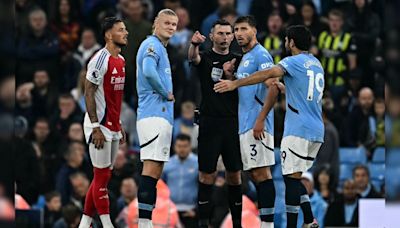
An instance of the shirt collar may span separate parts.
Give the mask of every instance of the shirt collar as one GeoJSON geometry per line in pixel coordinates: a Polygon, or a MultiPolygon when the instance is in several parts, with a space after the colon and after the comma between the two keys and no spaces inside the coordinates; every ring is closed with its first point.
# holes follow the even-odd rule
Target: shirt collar
{"type": "Polygon", "coordinates": [[[368,184],[366,189],[362,192],[360,194],[362,198],[363,196],[363,198],[367,196],[371,190],[371,184],[368,184]]]}

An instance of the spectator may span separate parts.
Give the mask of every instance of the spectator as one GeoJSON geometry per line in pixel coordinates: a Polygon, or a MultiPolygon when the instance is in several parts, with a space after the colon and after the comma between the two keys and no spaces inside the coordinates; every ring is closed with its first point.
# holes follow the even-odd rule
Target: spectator
{"type": "Polygon", "coordinates": [[[312,37],[312,42],[313,44],[317,44],[317,39],[319,35],[322,31],[327,29],[325,24],[323,24],[318,16],[318,13],[313,0],[307,0],[305,1],[304,1],[301,7],[300,13],[301,15],[300,24],[302,24],[306,26],[311,31],[312,37]]]}
{"type": "Polygon", "coordinates": [[[117,212],[118,214],[134,200],[137,198],[137,185],[135,180],[131,177],[125,177],[122,182],[120,191],[121,195],[118,199],[117,202],[117,212]]]}
{"type": "Polygon", "coordinates": [[[83,211],[83,207],[85,200],[85,196],[86,196],[89,189],[89,181],[87,177],[84,173],[80,172],[72,173],[69,177],[71,183],[72,189],[72,193],[69,199],[69,203],[74,205],[80,209],[82,211],[83,211]]]}
{"type": "Polygon", "coordinates": [[[81,211],[75,205],[69,204],[65,206],[64,206],[62,210],[62,218],[61,218],[54,224],[53,228],[69,228],[78,227],[80,221],[81,211]]]}
{"type": "Polygon", "coordinates": [[[96,51],[102,47],[97,43],[95,33],[91,28],[86,28],[82,31],[80,43],[77,49],[73,52],[72,57],[67,64],[65,69],[64,80],[64,88],[69,91],[75,87],[78,83],[80,78],[80,74],[83,69],[86,68],[87,63],[92,55],[94,55],[96,51]]]}
{"type": "MultiPolygon", "coordinates": [[[[285,24],[291,20],[292,20],[296,13],[296,9],[294,5],[287,3],[290,1],[282,0],[273,0],[269,1],[261,0],[253,0],[250,10],[250,14],[254,16],[257,22],[263,22],[267,21],[267,18],[272,12],[277,11],[282,18],[285,24]]],[[[257,30],[261,32],[264,28],[258,24],[257,29],[257,30]]]]}
{"type": "Polygon", "coordinates": [[[69,142],[77,141],[78,142],[84,143],[84,137],[83,133],[82,124],[79,122],[73,122],[70,126],[68,132],[68,138],[69,142]]]}
{"type": "Polygon", "coordinates": [[[39,193],[45,193],[54,190],[55,182],[55,175],[60,166],[61,160],[61,156],[57,153],[57,149],[59,141],[57,137],[51,132],[48,120],[44,118],[38,118],[35,123],[33,129],[32,144],[35,151],[36,156],[39,161],[40,173],[40,178],[39,193]]]}
{"type": "MultiPolygon", "coordinates": [[[[18,84],[29,81],[31,76],[38,67],[38,66],[49,71],[51,76],[56,76],[58,71],[59,47],[59,42],[56,34],[47,29],[47,20],[45,12],[39,8],[34,8],[29,15],[29,20],[30,28],[27,34],[23,35],[19,41],[17,46],[18,57],[17,72],[18,84]]],[[[57,78],[51,78],[55,80],[57,78]]]]}
{"type": "Polygon", "coordinates": [[[377,98],[374,103],[374,116],[371,116],[369,119],[371,133],[375,139],[375,145],[379,147],[385,147],[385,100],[382,98],[377,98]]]}
{"type": "Polygon", "coordinates": [[[194,84],[190,74],[190,70],[188,58],[188,50],[190,45],[190,41],[193,34],[193,32],[187,28],[190,22],[188,11],[184,8],[177,8],[175,11],[178,17],[178,21],[177,30],[171,38],[169,42],[168,49],[171,49],[169,53],[169,58],[170,56],[172,74],[174,75],[174,95],[176,100],[174,105],[179,107],[182,101],[190,99],[193,100],[195,95],[191,93],[196,92],[194,88],[194,84]]]}
{"type": "Polygon", "coordinates": [[[84,160],[85,147],[84,143],[74,142],[69,145],[64,157],[66,161],[60,168],[57,174],[56,183],[56,187],[57,191],[61,194],[63,205],[65,205],[69,200],[73,192],[72,189],[72,184],[70,179],[70,175],[79,172],[83,172],[87,177],[92,177],[92,168],[89,162],[84,160]]]}
{"type": "Polygon", "coordinates": [[[329,165],[324,165],[326,166],[321,167],[315,171],[314,175],[315,183],[315,188],[326,202],[330,204],[334,201],[337,196],[336,190],[336,186],[337,186],[333,180],[334,178],[333,173],[329,165]]]}
{"type": "Polygon", "coordinates": [[[71,0],[56,0],[57,5],[56,6],[57,8],[54,20],[51,25],[51,29],[58,35],[61,58],[61,61],[64,63],[72,56],[72,52],[78,44],[79,39],[80,27],[79,23],[77,22],[73,11],[71,8],[71,0]]]}
{"type": "Polygon", "coordinates": [[[344,111],[343,114],[348,115],[349,111],[350,113],[354,107],[357,103],[357,97],[361,88],[361,80],[363,76],[363,70],[357,67],[356,69],[351,72],[350,71],[348,76],[349,80],[349,86],[347,94],[342,96],[341,103],[342,107],[347,109],[345,113],[344,111]]]}
{"type": "Polygon", "coordinates": [[[87,62],[94,53],[102,47],[97,43],[95,32],[90,28],[86,28],[82,31],[80,43],[77,48],[73,55],[73,58],[80,64],[81,68],[85,66],[87,62]]]}
{"type": "Polygon", "coordinates": [[[374,188],[370,182],[370,175],[369,171],[367,167],[363,165],[357,165],[353,170],[353,177],[355,185],[356,191],[360,198],[380,198],[382,197],[374,188]]]}
{"type": "Polygon", "coordinates": [[[260,34],[260,38],[258,39],[262,45],[266,48],[273,58],[274,59],[274,63],[276,64],[284,57],[286,52],[285,45],[283,30],[283,22],[281,17],[277,11],[271,13],[268,17],[267,24],[267,34],[261,35],[263,34],[260,34]]]}
{"type": "Polygon", "coordinates": [[[27,120],[23,117],[17,116],[14,121],[15,133],[14,144],[14,148],[16,152],[14,160],[19,161],[15,163],[15,182],[17,186],[17,193],[24,197],[29,204],[31,205],[36,202],[39,194],[39,190],[38,187],[40,183],[40,172],[39,161],[36,155],[33,147],[31,142],[25,138],[25,136],[29,128],[27,120]]]}
{"type": "Polygon", "coordinates": [[[45,199],[46,203],[44,209],[44,227],[47,228],[52,228],[54,223],[59,219],[61,218],[61,194],[55,191],[51,191],[53,192],[50,192],[45,195],[45,199]]]}
{"type": "Polygon", "coordinates": [[[133,177],[136,178],[139,174],[139,170],[135,166],[133,162],[127,159],[126,154],[123,150],[119,149],[118,154],[117,152],[112,172],[112,175],[108,186],[110,191],[114,196],[118,198],[120,195],[121,184],[124,179],[129,177],[133,177]]]}
{"type": "MultiPolygon", "coordinates": [[[[315,191],[314,186],[314,180],[312,174],[308,172],[304,172],[302,175],[301,183],[305,186],[310,201],[311,207],[314,217],[317,221],[319,225],[320,228],[324,228],[324,220],[328,205],[321,196],[318,191],[315,191]]],[[[298,219],[299,217],[298,226],[296,227],[300,228],[303,227],[303,223],[304,221],[303,216],[303,212],[302,209],[300,213],[299,211],[298,219]]],[[[302,195],[302,200],[304,200],[303,197],[302,195]]]]}
{"type": "MultiPolygon", "coordinates": [[[[84,139],[84,135],[83,131],[82,124],[78,122],[73,122],[69,127],[67,137],[61,141],[59,148],[59,154],[63,154],[65,150],[66,151],[67,151],[70,144],[70,143],[75,142],[85,143],[84,139]]],[[[87,158],[86,154],[83,155],[85,155],[85,159],[87,158]]]]}
{"type": "MultiPolygon", "coordinates": [[[[119,0],[116,4],[115,9],[116,7],[117,12],[115,16],[124,20],[128,17],[129,13],[129,5],[133,0],[119,0]]],[[[135,1],[137,0],[134,0],[135,1]]],[[[140,0],[139,1],[140,3],[140,0]]]]}
{"type": "Polygon", "coordinates": [[[353,180],[347,180],[344,184],[343,190],[343,194],[340,195],[333,203],[329,205],[325,218],[324,225],[328,227],[328,226],[343,227],[358,227],[358,201],[355,183],[353,180]]]}
{"type": "Polygon", "coordinates": [[[148,21],[144,19],[144,9],[142,3],[143,2],[139,0],[129,1],[128,8],[128,17],[124,22],[128,31],[135,31],[133,32],[129,32],[128,37],[128,44],[126,48],[122,49],[122,55],[124,56],[126,65],[126,78],[124,94],[124,98],[127,103],[135,108],[137,107],[136,79],[136,54],[139,48],[140,43],[149,35],[152,33],[152,24],[148,21]]]}
{"type": "Polygon", "coordinates": [[[58,111],[54,113],[51,119],[52,126],[57,130],[62,138],[66,138],[68,133],[68,130],[70,126],[73,122],[82,122],[83,118],[83,115],[81,111],[77,105],[72,95],[70,94],[63,94],[59,96],[58,101],[58,111]]]}
{"type": "Polygon", "coordinates": [[[56,102],[57,96],[56,90],[54,88],[54,84],[50,80],[49,73],[45,70],[35,70],[33,77],[33,81],[34,87],[31,91],[34,114],[35,117],[46,117],[46,118],[50,117],[50,114],[53,113],[56,102]]]}
{"type": "Polygon", "coordinates": [[[23,83],[16,88],[16,94],[15,115],[18,116],[22,116],[27,120],[30,127],[33,125],[35,118],[34,114],[32,98],[31,91],[34,87],[33,83],[23,83]]]}
{"type": "Polygon", "coordinates": [[[324,109],[323,115],[324,127],[325,125],[324,141],[317,155],[316,160],[314,166],[317,170],[324,166],[329,165],[332,172],[332,177],[331,181],[333,185],[337,185],[339,178],[339,135],[337,129],[327,117],[326,111],[324,109]]]}
{"type": "Polygon", "coordinates": [[[206,35],[207,35],[210,33],[212,26],[212,25],[217,19],[221,19],[219,15],[222,9],[225,8],[234,8],[235,0],[218,0],[218,6],[216,10],[211,14],[206,17],[203,21],[201,27],[201,34],[206,35]]]}
{"type": "Polygon", "coordinates": [[[178,8],[182,7],[181,6],[181,1],[179,0],[164,0],[164,8],[172,9],[172,10],[176,12],[178,8]]]}
{"type": "Polygon", "coordinates": [[[191,152],[191,141],[190,136],[181,134],[176,137],[174,147],[175,155],[171,157],[170,161],[166,163],[162,178],[171,190],[171,199],[176,205],[179,215],[181,221],[185,227],[197,227],[197,221],[196,210],[197,202],[198,180],[198,163],[197,156],[191,152]]]}
{"type": "Polygon", "coordinates": [[[318,46],[321,63],[325,71],[325,86],[331,93],[336,105],[338,105],[340,97],[346,92],[346,88],[348,81],[348,72],[356,68],[356,57],[355,52],[357,48],[352,38],[351,34],[343,31],[344,18],[342,11],[334,9],[329,12],[329,31],[324,31],[319,35],[318,42],[318,46]]]}
{"type": "Polygon", "coordinates": [[[87,70],[86,67],[87,64],[86,64],[79,73],[78,79],[76,87],[72,89],[70,93],[74,98],[82,112],[86,112],[86,106],[85,102],[84,89],[86,77],[87,70]]]}
{"type": "Polygon", "coordinates": [[[15,3],[15,23],[16,21],[15,27],[17,31],[17,35],[18,33],[20,36],[23,31],[27,31],[29,28],[29,14],[31,10],[35,7],[34,1],[30,0],[16,0],[15,3]]]}
{"type": "Polygon", "coordinates": [[[194,114],[195,106],[193,102],[188,101],[181,104],[181,117],[179,117],[174,120],[173,135],[173,140],[175,140],[178,135],[181,134],[185,134],[190,136],[192,140],[191,144],[193,148],[197,148],[197,142],[193,142],[194,141],[198,141],[196,140],[198,133],[198,127],[194,125],[194,114]]]}
{"type": "Polygon", "coordinates": [[[357,63],[363,70],[364,74],[362,78],[362,86],[366,86],[370,87],[374,86],[375,82],[374,77],[374,71],[371,66],[371,53],[374,53],[377,39],[381,31],[381,25],[379,17],[372,11],[369,5],[370,1],[366,0],[353,0],[353,8],[350,17],[347,21],[348,31],[351,31],[352,36],[357,42],[357,63]]]}
{"type": "Polygon", "coordinates": [[[355,106],[347,118],[347,126],[353,126],[347,130],[342,132],[344,143],[343,141],[343,146],[357,147],[358,146],[364,146],[367,148],[371,147],[374,140],[371,134],[370,129],[369,122],[369,118],[372,114],[373,108],[374,96],[373,92],[370,88],[364,87],[359,91],[358,100],[358,105],[355,106]]]}

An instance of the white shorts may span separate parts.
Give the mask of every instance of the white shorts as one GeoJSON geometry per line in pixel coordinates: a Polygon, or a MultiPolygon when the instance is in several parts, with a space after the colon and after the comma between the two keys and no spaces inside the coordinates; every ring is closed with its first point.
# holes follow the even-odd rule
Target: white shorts
{"type": "Polygon", "coordinates": [[[108,167],[112,168],[113,165],[115,161],[116,155],[119,149],[119,140],[113,140],[111,141],[105,141],[102,149],[96,149],[94,144],[93,143],[89,143],[89,152],[91,160],[93,166],[97,168],[104,168],[108,167]]]}
{"type": "Polygon", "coordinates": [[[312,167],[313,163],[322,144],[323,143],[317,142],[312,142],[300,137],[292,136],[287,136],[282,139],[281,146],[281,156],[282,174],[285,175],[292,174],[298,172],[305,172],[312,167]]]}
{"type": "Polygon", "coordinates": [[[260,167],[271,166],[275,164],[274,147],[274,140],[273,136],[264,131],[266,137],[262,140],[256,140],[253,135],[253,129],[239,135],[240,139],[240,148],[242,161],[243,165],[243,169],[245,171],[260,167]]]}
{"type": "Polygon", "coordinates": [[[91,136],[93,129],[90,122],[88,115],[86,113],[83,126],[86,141],[89,145],[89,152],[91,160],[93,166],[97,168],[104,168],[108,167],[112,168],[113,164],[114,164],[115,158],[119,148],[119,141],[122,137],[122,132],[115,132],[110,130],[102,125],[99,126],[106,140],[104,144],[102,149],[96,149],[94,145],[91,141],[91,136]]]}
{"type": "MultiPolygon", "coordinates": [[[[118,132],[112,131],[104,126],[100,124],[100,128],[106,140],[110,142],[114,140],[119,140],[123,137],[121,131],[118,132]]],[[[85,138],[87,143],[90,144],[91,136],[93,130],[92,125],[87,113],[86,112],[84,119],[83,127],[85,138]]]]}
{"type": "Polygon", "coordinates": [[[145,160],[164,161],[168,161],[170,156],[170,149],[172,137],[172,126],[166,119],[159,117],[149,117],[137,121],[137,129],[140,145],[140,158],[143,162],[145,160]]]}

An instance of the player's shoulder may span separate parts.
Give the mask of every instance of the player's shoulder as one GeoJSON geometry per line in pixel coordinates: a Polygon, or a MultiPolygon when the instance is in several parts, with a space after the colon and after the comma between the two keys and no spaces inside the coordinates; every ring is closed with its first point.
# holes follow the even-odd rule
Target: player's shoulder
{"type": "Polygon", "coordinates": [[[124,55],[118,54],[118,57],[123,60],[125,61],[125,58],[122,56],[124,55]]]}
{"type": "Polygon", "coordinates": [[[271,60],[272,62],[272,57],[268,50],[263,46],[260,44],[258,44],[256,48],[256,50],[254,54],[260,58],[264,58],[263,59],[267,58],[271,60]]]}
{"type": "Polygon", "coordinates": [[[107,64],[103,64],[108,61],[110,55],[111,55],[106,48],[101,48],[103,49],[98,50],[93,56],[89,62],[88,68],[93,67],[97,69],[101,69],[102,67],[107,66],[107,64]]]}
{"type": "Polygon", "coordinates": [[[110,54],[104,46],[103,48],[99,49],[92,57],[90,61],[95,61],[103,59],[107,56],[111,55],[110,54]]]}
{"type": "Polygon", "coordinates": [[[161,42],[160,41],[156,36],[152,35],[148,36],[142,43],[142,45],[143,45],[147,47],[160,48],[158,47],[162,46],[161,42]]]}

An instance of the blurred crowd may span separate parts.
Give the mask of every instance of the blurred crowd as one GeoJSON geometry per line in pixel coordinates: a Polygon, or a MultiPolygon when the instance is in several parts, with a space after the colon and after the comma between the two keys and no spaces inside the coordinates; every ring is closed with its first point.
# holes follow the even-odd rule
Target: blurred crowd
{"type": "MultiPolygon", "coordinates": [[[[152,33],[152,22],[159,9],[170,8],[177,13],[179,20],[177,32],[171,39],[167,48],[172,70],[175,100],[175,120],[170,162],[166,164],[160,188],[163,200],[157,201],[155,222],[190,226],[196,224],[197,186],[197,140],[198,128],[193,120],[195,110],[201,99],[199,77],[204,77],[191,67],[186,57],[192,34],[197,30],[208,37],[212,23],[220,17],[233,24],[237,16],[251,14],[257,19],[257,39],[271,54],[276,63],[287,55],[284,45],[285,27],[294,24],[304,24],[312,31],[313,45],[310,51],[320,59],[325,69],[325,91],[323,101],[323,114],[325,126],[325,142],[320,151],[312,173],[305,174],[303,180],[311,197],[311,202],[321,224],[356,226],[358,221],[356,210],[360,198],[385,197],[384,175],[377,184],[372,184],[371,166],[375,163],[376,151],[387,145],[400,147],[400,116],[399,71],[399,33],[395,30],[400,24],[392,19],[400,9],[400,4],[395,1],[371,0],[216,0],[99,0],[92,1],[72,0],[15,0],[15,25],[2,29],[15,35],[16,43],[4,37],[0,43],[3,75],[9,75],[0,82],[0,111],[12,111],[15,117],[15,172],[16,206],[20,209],[43,209],[46,227],[72,227],[79,221],[85,197],[93,172],[81,125],[85,108],[83,84],[88,60],[104,43],[100,33],[101,21],[108,16],[117,16],[123,19],[129,33],[129,45],[121,51],[126,61],[126,84],[121,119],[129,140],[119,149],[109,188],[112,218],[120,226],[136,227],[137,223],[137,186],[141,165],[138,155],[139,145],[136,129],[136,53],[141,42],[152,33]],[[339,151],[343,148],[360,149],[367,159],[352,164],[350,174],[343,178],[341,158],[339,151]]],[[[229,212],[223,165],[220,165],[213,197],[216,201],[213,223],[214,227],[229,226],[229,219],[224,219],[229,212]]],[[[275,106],[275,145],[279,147],[283,131],[283,121],[285,110],[285,97],[281,96],[275,106]]],[[[257,201],[254,185],[244,173],[244,213],[254,214],[253,206],[257,201]]],[[[399,188],[391,193],[390,198],[395,201],[400,199],[400,183],[392,183],[399,188]]],[[[202,51],[211,47],[210,39],[201,46],[202,51]]],[[[232,51],[242,53],[237,44],[233,41],[232,51]]],[[[0,131],[6,129],[6,122],[2,121],[0,131]]],[[[400,154],[396,149],[385,155],[396,154],[400,154]]],[[[0,185],[0,197],[5,194],[0,185]]]]}

